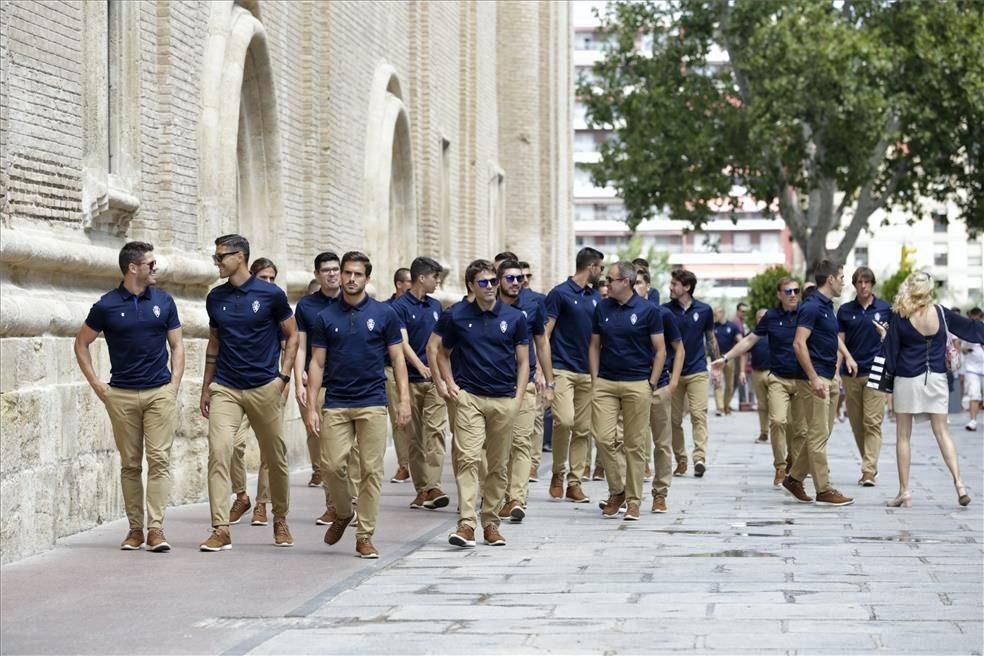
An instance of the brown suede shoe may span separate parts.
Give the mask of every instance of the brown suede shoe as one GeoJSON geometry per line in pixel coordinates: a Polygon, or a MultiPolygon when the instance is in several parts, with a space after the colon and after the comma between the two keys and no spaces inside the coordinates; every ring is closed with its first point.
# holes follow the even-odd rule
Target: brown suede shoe
{"type": "Polygon", "coordinates": [[[505,538],[499,533],[498,528],[495,524],[490,524],[484,527],[484,540],[487,545],[492,546],[505,546],[506,542],[505,538]]]}
{"type": "Polygon", "coordinates": [[[426,492],[420,489],[414,499],[410,504],[410,509],[420,509],[424,508],[424,503],[426,499],[426,492]]]}
{"type": "Polygon", "coordinates": [[[604,468],[599,466],[595,468],[592,476],[592,480],[596,481],[600,481],[605,480],[605,475],[604,468]]]}
{"type": "Polygon", "coordinates": [[[565,478],[563,474],[553,474],[551,480],[549,490],[550,497],[557,499],[562,498],[564,494],[564,480],[565,478]]]}
{"type": "Polygon", "coordinates": [[[688,464],[686,460],[680,460],[672,474],[675,476],[682,476],[686,475],[688,468],[688,464]]]}
{"type": "Polygon", "coordinates": [[[581,478],[582,481],[589,481],[591,472],[590,465],[586,465],[582,473],[581,478]]]}
{"type": "Polygon", "coordinates": [[[586,503],[590,502],[590,498],[583,494],[581,485],[576,483],[568,486],[566,490],[566,500],[576,503],[586,503]]]}
{"type": "Polygon", "coordinates": [[[219,527],[214,529],[212,533],[206,541],[200,545],[200,551],[207,552],[217,552],[223,550],[229,550],[232,548],[231,539],[228,527],[219,527]]]}
{"type": "Polygon", "coordinates": [[[243,515],[252,507],[251,502],[248,496],[242,497],[237,496],[230,509],[229,517],[230,525],[239,523],[243,515]]]}
{"type": "Polygon", "coordinates": [[[638,503],[631,503],[627,505],[627,507],[623,519],[625,521],[638,521],[640,518],[640,509],[638,503]]]}
{"type": "Polygon", "coordinates": [[[252,514],[251,525],[254,526],[268,526],[268,517],[265,504],[261,503],[257,503],[252,514]]]}
{"type": "Polygon", "coordinates": [[[314,470],[308,483],[307,484],[308,487],[321,487],[323,483],[322,476],[318,470],[314,470]]]}
{"type": "Polygon", "coordinates": [[[354,513],[353,516],[343,518],[339,517],[328,528],[324,536],[324,542],[329,545],[334,545],[340,540],[349,524],[354,518],[354,513]]]}
{"type": "Polygon", "coordinates": [[[782,486],[788,491],[801,503],[812,503],[814,499],[805,492],[802,482],[795,479],[788,475],[787,475],[782,482],[782,486]]]}
{"type": "Polygon", "coordinates": [[[499,519],[508,519],[510,516],[510,512],[513,507],[519,505],[519,503],[515,501],[510,500],[506,500],[502,507],[498,513],[499,519]]]}
{"type": "Polygon", "coordinates": [[[854,504],[854,499],[844,496],[835,489],[831,488],[823,492],[818,493],[816,497],[816,503],[821,504],[837,506],[844,506],[854,504]]]}
{"type": "Polygon", "coordinates": [[[294,546],[293,540],[285,517],[275,517],[273,522],[274,544],[279,547],[290,547],[294,546]]]}
{"type": "Polygon", "coordinates": [[[400,465],[397,471],[391,479],[391,483],[403,483],[410,479],[410,475],[408,467],[405,465],[400,465]]]}
{"type": "Polygon", "coordinates": [[[454,532],[449,535],[449,543],[452,545],[465,548],[476,547],[475,534],[475,529],[462,523],[460,523],[454,532]]]}
{"type": "Polygon", "coordinates": [[[432,510],[443,508],[449,505],[450,501],[448,496],[439,488],[434,488],[428,491],[427,491],[423,506],[424,508],[432,510]]]}
{"type": "Polygon", "coordinates": [[[333,508],[327,508],[323,515],[316,519],[316,525],[330,526],[334,523],[337,518],[337,511],[333,508]]]}
{"type": "Polygon", "coordinates": [[[367,537],[361,537],[357,539],[356,550],[360,558],[365,559],[375,559],[379,558],[379,553],[372,543],[371,538],[367,537]]]}
{"type": "Polygon", "coordinates": [[[663,513],[667,512],[667,508],[666,504],[665,497],[656,494],[653,498],[651,513],[663,513]]]}
{"type": "Polygon", "coordinates": [[[130,529],[128,532],[126,537],[120,546],[120,550],[139,550],[144,543],[144,534],[142,529],[130,529]]]}
{"type": "Polygon", "coordinates": [[[536,466],[531,465],[530,473],[528,478],[528,482],[534,483],[539,481],[538,475],[538,471],[536,466]]]}
{"type": "Polygon", "coordinates": [[[858,484],[864,487],[873,487],[876,485],[875,476],[873,473],[864,472],[858,484]]]}
{"type": "Polygon", "coordinates": [[[647,463],[645,467],[644,474],[644,481],[652,481],[653,477],[653,471],[651,465],[647,463]]]}
{"type": "Polygon", "coordinates": [[[149,528],[147,534],[147,546],[149,551],[154,552],[161,553],[170,551],[171,547],[167,541],[163,531],[159,528],[149,528]]]}
{"type": "Polygon", "coordinates": [[[769,437],[765,434],[760,434],[756,440],[757,443],[766,443],[769,441],[769,437]]]}
{"type": "Polygon", "coordinates": [[[781,487],[784,480],[786,476],[786,471],[785,467],[780,467],[776,469],[773,484],[773,486],[777,488],[781,487]]]}
{"type": "Polygon", "coordinates": [[[625,496],[623,492],[611,496],[602,514],[603,518],[617,518],[620,508],[625,502],[625,496]]]}

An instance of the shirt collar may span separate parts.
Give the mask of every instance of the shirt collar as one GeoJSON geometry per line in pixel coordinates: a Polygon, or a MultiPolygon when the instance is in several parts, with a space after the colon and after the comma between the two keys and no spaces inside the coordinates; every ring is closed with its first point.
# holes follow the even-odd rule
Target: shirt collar
{"type": "Polygon", "coordinates": [[[617,300],[613,298],[611,299],[617,307],[636,308],[638,304],[641,299],[641,297],[633,291],[632,295],[627,300],[624,304],[620,304],[617,300]]]}
{"type": "MultiPolygon", "coordinates": [[[[118,288],[118,290],[121,296],[122,300],[126,301],[136,296],[126,288],[122,282],[121,282],[118,288]]],[[[151,287],[146,287],[142,293],[138,295],[138,298],[149,299],[151,298],[151,287]]]]}
{"type": "Polygon", "coordinates": [[[570,290],[576,294],[587,295],[591,295],[591,289],[589,285],[585,285],[583,288],[573,281],[573,277],[568,277],[566,282],[570,290]]]}
{"type": "Polygon", "coordinates": [[[423,298],[417,298],[412,292],[412,290],[409,290],[402,296],[407,298],[408,301],[416,304],[422,306],[426,306],[429,304],[430,298],[426,293],[423,298]]]}
{"type": "MultiPolygon", "coordinates": [[[[468,304],[475,316],[480,316],[484,312],[479,306],[476,300],[468,304]]],[[[491,314],[498,316],[502,305],[501,301],[497,298],[495,302],[490,311],[491,314]]]]}
{"type": "Polygon", "coordinates": [[[370,299],[367,293],[364,298],[361,302],[356,305],[351,305],[345,300],[343,295],[339,299],[340,307],[343,312],[347,312],[351,310],[362,311],[368,303],[370,299]]]}
{"type": "Polygon", "coordinates": [[[234,291],[237,291],[245,294],[250,291],[253,287],[257,279],[255,275],[251,275],[243,284],[237,287],[230,281],[227,282],[228,286],[234,291]]]}
{"type": "Polygon", "coordinates": [[[340,289],[336,295],[332,297],[327,295],[320,289],[315,293],[325,300],[329,302],[335,302],[341,300],[342,296],[342,293],[340,289]]]}

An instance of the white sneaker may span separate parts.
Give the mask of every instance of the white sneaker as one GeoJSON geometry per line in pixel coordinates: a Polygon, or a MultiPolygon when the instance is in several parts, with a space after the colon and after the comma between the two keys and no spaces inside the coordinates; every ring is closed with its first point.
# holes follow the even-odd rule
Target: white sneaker
{"type": "Polygon", "coordinates": [[[976,420],[971,420],[966,424],[965,429],[968,431],[976,431],[977,427],[977,423],[976,420]]]}

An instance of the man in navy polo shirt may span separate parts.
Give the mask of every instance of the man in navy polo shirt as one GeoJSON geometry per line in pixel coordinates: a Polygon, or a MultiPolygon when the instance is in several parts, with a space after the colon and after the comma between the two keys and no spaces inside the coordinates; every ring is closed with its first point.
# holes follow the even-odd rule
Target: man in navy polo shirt
{"type": "Polygon", "coordinates": [[[466,284],[476,300],[468,303],[462,302],[447,310],[448,318],[440,327],[442,338],[439,354],[440,366],[450,399],[455,406],[453,459],[459,498],[459,522],[456,530],[449,535],[449,544],[461,547],[474,547],[477,524],[476,499],[480,493],[482,498],[481,522],[486,545],[499,546],[506,544],[498,529],[500,521],[498,513],[504,501],[507,483],[507,467],[515,422],[525,397],[529,373],[528,329],[526,319],[520,311],[496,299],[498,282],[493,263],[486,260],[476,260],[469,264],[465,273],[466,284]],[[483,481],[478,480],[484,447],[487,463],[487,473],[483,481]]]}
{"type": "Polygon", "coordinates": [[[273,513],[274,544],[281,547],[294,546],[286,519],[289,509],[289,476],[281,417],[284,390],[290,381],[290,363],[294,362],[298,341],[295,321],[285,293],[277,286],[258,279],[248,271],[249,242],[241,235],[231,234],[216,238],[213,258],[221,278],[228,278],[227,282],[212,289],[205,300],[210,326],[200,405],[201,414],[209,420],[208,488],[213,532],[200,547],[201,551],[214,552],[231,548],[228,496],[231,484],[229,470],[237,431],[245,414],[254,430],[263,460],[268,465],[273,513]],[[283,359],[288,372],[281,371],[281,334],[285,340],[283,359]]]}
{"type": "Polygon", "coordinates": [[[857,293],[855,299],[840,306],[837,315],[839,336],[856,362],[858,369],[857,376],[845,375],[847,370],[842,367],[841,376],[846,396],[846,407],[852,430],[862,461],[860,486],[873,487],[878,471],[878,460],[882,443],[882,426],[885,402],[885,394],[877,390],[867,388],[867,382],[874,359],[880,350],[881,340],[874,323],[887,325],[891,316],[891,306],[885,301],[874,296],[873,289],[876,283],[875,275],[869,267],[857,267],[851,278],[857,293]]]}
{"type": "MultiPolygon", "coordinates": [[[[684,344],[685,358],[679,385],[673,392],[671,416],[673,449],[677,465],[673,475],[683,476],[687,471],[687,456],[682,422],[685,402],[689,405],[694,443],[693,454],[695,477],[702,477],[706,471],[705,454],[708,436],[707,429],[708,384],[707,357],[716,360],[720,355],[714,332],[712,307],[692,297],[698,280],[689,270],[679,269],[671,272],[670,294],[671,300],[663,305],[674,315],[684,344]]],[[[721,374],[714,372],[715,382],[719,382],[721,374]]]]}
{"type": "Polygon", "coordinates": [[[574,503],[585,503],[590,500],[581,490],[581,475],[588,463],[592,425],[591,415],[592,383],[588,360],[588,351],[591,339],[594,310],[602,298],[593,288],[601,276],[604,255],[596,249],[585,247],[577,253],[575,274],[551,290],[545,302],[548,319],[545,333],[550,342],[555,386],[554,392],[552,446],[553,472],[549,490],[550,497],[559,499],[564,496],[574,503]],[[566,471],[566,496],[564,489],[566,471]]]}
{"type": "Polygon", "coordinates": [[[409,506],[414,509],[424,508],[433,510],[445,507],[449,504],[449,498],[441,489],[445,451],[445,429],[447,422],[447,405],[432,382],[433,375],[426,350],[428,340],[442,314],[442,304],[430,295],[435,291],[443,267],[431,257],[416,257],[409,270],[411,285],[409,290],[390,304],[402,324],[403,350],[407,364],[411,413],[405,432],[408,438],[408,462],[410,475],[416,491],[416,496],[409,506]]]}
{"type": "MultiPolygon", "coordinates": [[[[385,369],[387,380],[386,393],[389,400],[388,410],[394,447],[397,457],[397,470],[390,479],[390,483],[405,483],[411,480],[411,476],[409,464],[410,454],[410,436],[408,432],[409,425],[402,427],[397,423],[397,405],[398,395],[395,378],[391,362],[387,355],[385,359],[385,369]]],[[[406,267],[399,267],[394,273],[393,279],[394,291],[385,303],[392,306],[395,301],[403,297],[412,285],[411,271],[406,267]]],[[[408,362],[408,373],[411,368],[408,362]]]]}
{"type": "Polygon", "coordinates": [[[326,531],[324,541],[331,546],[337,543],[352,520],[357,515],[356,551],[361,558],[378,558],[378,552],[372,543],[378,511],[388,420],[384,355],[389,354],[395,374],[399,396],[397,421],[399,426],[405,426],[410,416],[410,401],[399,319],[391,307],[368,297],[364,291],[372,273],[371,261],[363,253],[352,251],[343,255],[341,263],[343,296],[341,301],[330,305],[319,314],[311,334],[312,358],[308,374],[308,399],[318,398],[323,382],[327,389],[323,409],[310,404],[304,418],[309,431],[321,434],[325,480],[338,515],[326,531]],[[347,465],[353,445],[358,442],[362,475],[355,509],[348,495],[347,465]]]}
{"type": "MultiPolygon", "coordinates": [[[[750,351],[752,378],[752,387],[757,403],[757,411],[759,418],[760,432],[756,442],[765,443],[769,441],[769,420],[768,381],[770,362],[771,357],[768,336],[755,342],[750,351]]],[[[756,314],[756,325],[763,319],[768,309],[761,307],[756,314]]],[[[739,380],[743,385],[744,373],[743,371],[739,380]]]]}
{"type": "Polygon", "coordinates": [[[169,457],[175,430],[177,393],[185,366],[181,326],[173,299],[169,294],[156,288],[157,264],[151,243],[129,241],[119,252],[119,265],[124,277],[119,287],[105,294],[92,307],[75,340],[74,351],[82,373],[108,412],[121,461],[121,487],[130,530],[121,545],[121,550],[138,550],[144,543],[145,497],[142,479],[142,463],[145,450],[148,464],[146,503],[147,548],[152,551],[162,552],[171,550],[161,529],[170,489],[169,457]],[[101,331],[105,336],[111,363],[111,378],[108,384],[101,381],[93,366],[89,348],[101,331]],[[166,343],[171,349],[171,368],[169,372],[166,343]]]}
{"type": "Polygon", "coordinates": [[[647,434],[650,429],[650,408],[666,358],[662,318],[658,306],[637,295],[633,288],[638,273],[631,262],[621,261],[610,266],[606,279],[609,285],[609,297],[599,304],[594,313],[592,323],[592,336],[589,348],[589,364],[593,385],[592,417],[593,427],[609,486],[609,500],[602,512],[604,518],[616,518],[622,505],[626,504],[625,521],[639,520],[645,466],[648,461],[647,434]],[[626,476],[622,481],[616,448],[617,421],[621,413],[624,421],[623,447],[626,464],[626,476]]]}
{"type": "MultiPolygon", "coordinates": [[[[541,456],[544,444],[544,423],[546,408],[543,401],[543,394],[545,382],[538,377],[536,381],[538,391],[534,419],[534,431],[531,449],[531,464],[528,482],[539,482],[538,472],[541,462],[541,456]]],[[[533,277],[531,265],[525,261],[519,261],[524,277],[523,284],[524,294],[532,294],[544,307],[544,316],[546,316],[545,304],[546,300],[546,295],[532,289],[531,284],[533,277]]]]}
{"type": "Polygon", "coordinates": [[[809,471],[812,475],[816,491],[815,503],[839,506],[853,504],[853,499],[844,496],[830,485],[826,448],[830,433],[830,405],[837,403],[836,396],[830,394],[830,385],[835,375],[839,351],[844,356],[847,370],[852,376],[857,373],[856,364],[838,337],[839,327],[831,299],[840,296],[843,288],[843,267],[835,265],[827,259],[817,265],[815,272],[817,291],[804,302],[797,313],[797,327],[793,345],[794,353],[807,378],[798,382],[798,392],[804,397],[807,428],[806,440],[801,452],[794,446],[795,455],[789,477],[801,483],[809,471]]]}
{"type": "Polygon", "coordinates": [[[632,264],[636,267],[637,271],[644,270],[650,278],[647,284],[647,291],[644,298],[657,305],[660,305],[660,294],[657,288],[649,286],[651,282],[650,265],[649,260],[640,257],[632,260],[632,264]]]}
{"type": "MultiPolygon", "coordinates": [[[[734,383],[736,375],[736,364],[740,366],[742,371],[745,363],[744,358],[740,358],[736,361],[727,361],[723,371],[723,381],[715,387],[716,416],[729,415],[731,411],[730,403],[734,393],[734,383]]],[[[728,352],[741,336],[734,323],[726,319],[724,308],[719,307],[714,310],[714,332],[720,353],[728,352]]]]}

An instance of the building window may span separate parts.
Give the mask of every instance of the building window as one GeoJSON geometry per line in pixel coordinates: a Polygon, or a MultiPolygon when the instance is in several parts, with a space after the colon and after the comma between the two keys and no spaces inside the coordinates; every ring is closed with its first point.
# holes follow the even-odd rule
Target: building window
{"type": "Polygon", "coordinates": [[[733,251],[737,253],[744,253],[751,252],[752,248],[752,241],[751,234],[747,232],[735,232],[733,235],[733,251]]]}
{"type": "Polygon", "coordinates": [[[934,227],[934,233],[947,233],[948,229],[948,225],[946,216],[944,213],[934,212],[932,216],[934,227]]]}
{"type": "Polygon", "coordinates": [[[968,257],[967,263],[968,267],[982,267],[982,257],[981,253],[970,253],[968,257]]]}
{"type": "Polygon", "coordinates": [[[854,262],[855,266],[869,266],[868,252],[868,248],[865,246],[861,247],[856,247],[854,251],[854,262]]]}
{"type": "Polygon", "coordinates": [[[947,253],[935,253],[934,256],[934,266],[947,266],[948,262],[948,258],[947,253]]]}

